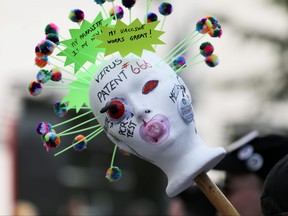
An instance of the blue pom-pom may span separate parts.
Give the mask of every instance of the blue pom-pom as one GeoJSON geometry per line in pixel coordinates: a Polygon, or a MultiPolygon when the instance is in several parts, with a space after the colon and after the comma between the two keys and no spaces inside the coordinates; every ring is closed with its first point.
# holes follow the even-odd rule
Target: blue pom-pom
{"type": "Polygon", "coordinates": [[[184,56],[180,56],[178,57],[174,60],[172,64],[173,64],[173,68],[176,70],[182,67],[186,64],[186,58],[184,56]]]}
{"type": "Polygon", "coordinates": [[[121,168],[120,170],[117,166],[113,166],[111,167],[107,170],[106,175],[105,177],[111,182],[115,182],[119,180],[120,180],[120,179],[122,175],[122,173],[121,168]]]}
{"type": "Polygon", "coordinates": [[[67,104],[63,103],[57,101],[57,102],[54,103],[53,109],[56,115],[60,117],[62,117],[66,115],[68,111],[67,108],[67,104]]]}
{"type": "Polygon", "coordinates": [[[158,20],[158,16],[154,13],[150,12],[147,14],[147,23],[154,22],[158,20]]]}
{"type": "Polygon", "coordinates": [[[171,4],[166,2],[163,2],[163,4],[162,2],[158,8],[159,13],[165,16],[166,16],[171,14],[173,10],[173,8],[171,4]]]}
{"type": "Polygon", "coordinates": [[[82,151],[87,148],[87,142],[85,136],[81,135],[79,135],[75,137],[73,143],[73,144],[78,143],[72,147],[77,151],[82,151]]]}

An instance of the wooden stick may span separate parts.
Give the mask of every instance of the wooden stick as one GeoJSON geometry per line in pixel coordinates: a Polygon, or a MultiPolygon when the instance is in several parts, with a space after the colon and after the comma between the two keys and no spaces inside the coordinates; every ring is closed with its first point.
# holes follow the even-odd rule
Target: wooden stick
{"type": "Polygon", "coordinates": [[[210,201],[218,211],[221,215],[226,216],[240,216],[240,215],[234,207],[224,195],[214,182],[212,182],[212,181],[207,174],[203,172],[204,173],[199,174],[194,180],[197,185],[210,201]]]}

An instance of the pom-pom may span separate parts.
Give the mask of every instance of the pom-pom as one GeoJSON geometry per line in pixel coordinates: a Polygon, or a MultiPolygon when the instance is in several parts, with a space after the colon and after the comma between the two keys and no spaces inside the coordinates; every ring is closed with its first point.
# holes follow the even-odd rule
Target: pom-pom
{"type": "Polygon", "coordinates": [[[214,50],[214,49],[213,45],[209,42],[205,42],[201,44],[200,47],[200,54],[205,57],[210,56],[213,54],[214,50]]]}
{"type": "Polygon", "coordinates": [[[47,35],[51,33],[59,35],[58,34],[59,29],[58,26],[53,23],[48,24],[45,28],[45,35],[47,35]]]}
{"type": "Polygon", "coordinates": [[[50,148],[54,148],[60,145],[60,136],[59,136],[54,132],[49,132],[43,136],[44,146],[45,146],[47,151],[49,151],[50,148]]]}
{"type": "Polygon", "coordinates": [[[114,9],[116,12],[116,19],[121,20],[123,18],[124,12],[121,6],[114,6],[114,7],[110,9],[109,14],[112,18],[113,16],[114,21],[115,20],[115,16],[114,9]]]}
{"type": "Polygon", "coordinates": [[[61,81],[62,77],[62,75],[61,71],[57,68],[53,68],[50,70],[51,76],[51,80],[57,82],[61,81]]]}
{"type": "Polygon", "coordinates": [[[133,7],[135,5],[136,1],[137,0],[122,0],[122,2],[123,6],[129,9],[133,7]]]}
{"type": "Polygon", "coordinates": [[[48,57],[47,56],[39,57],[36,56],[34,60],[35,64],[36,65],[41,68],[45,67],[47,65],[48,61],[48,57]]]}
{"type": "Polygon", "coordinates": [[[33,81],[29,84],[28,88],[30,95],[35,96],[39,95],[40,94],[41,94],[43,88],[41,83],[37,81],[33,81]]]}
{"type": "Polygon", "coordinates": [[[211,56],[207,56],[205,59],[205,63],[210,67],[214,67],[218,65],[219,64],[219,60],[217,55],[213,54],[211,56]]]}
{"type": "Polygon", "coordinates": [[[50,123],[42,122],[41,123],[40,122],[36,128],[36,131],[38,134],[43,136],[43,135],[47,134],[47,133],[52,131],[52,125],[50,123]]]}
{"type": "Polygon", "coordinates": [[[176,70],[182,67],[186,64],[186,58],[184,56],[180,56],[178,57],[174,60],[172,64],[173,64],[174,71],[175,70],[176,70]]]}
{"type": "Polygon", "coordinates": [[[104,4],[106,0],[94,0],[95,3],[100,5],[104,4]]]}
{"type": "Polygon", "coordinates": [[[35,52],[36,56],[40,58],[46,56],[41,52],[40,47],[40,43],[36,45],[38,46],[35,47],[35,52]]]}
{"type": "Polygon", "coordinates": [[[67,113],[68,112],[67,108],[67,104],[63,103],[57,101],[57,102],[54,103],[53,108],[55,114],[60,117],[64,117],[67,113]]]}
{"type": "Polygon", "coordinates": [[[196,29],[199,33],[204,34],[209,32],[211,30],[207,27],[206,22],[207,18],[205,18],[207,17],[203,18],[196,23],[196,29]]]}
{"type": "Polygon", "coordinates": [[[220,37],[222,34],[222,30],[221,26],[216,18],[215,18],[211,16],[206,16],[207,20],[205,22],[206,26],[211,30],[207,33],[212,37],[220,37]]]}
{"type": "Polygon", "coordinates": [[[196,29],[199,33],[204,34],[208,33],[211,37],[220,37],[222,34],[222,30],[221,26],[218,22],[218,20],[213,17],[209,16],[207,16],[198,21],[196,25],[196,29]]]}
{"type": "Polygon", "coordinates": [[[171,14],[173,10],[173,8],[171,4],[166,2],[163,2],[163,4],[162,2],[158,8],[159,13],[165,16],[166,16],[171,14]]]}
{"type": "Polygon", "coordinates": [[[218,24],[216,28],[213,29],[213,31],[210,31],[209,34],[211,37],[219,37],[220,38],[222,34],[222,29],[220,24],[218,24]]]}
{"type": "Polygon", "coordinates": [[[51,72],[47,70],[42,69],[37,73],[36,77],[39,82],[43,84],[44,84],[50,80],[51,78],[51,72]]]}
{"type": "Polygon", "coordinates": [[[53,33],[50,33],[46,35],[46,39],[49,40],[55,44],[58,45],[60,44],[60,41],[58,35],[53,33]]]}
{"type": "Polygon", "coordinates": [[[147,14],[147,23],[154,22],[158,20],[158,16],[154,13],[150,12],[147,14]]]}
{"type": "Polygon", "coordinates": [[[70,11],[69,15],[69,19],[73,22],[81,23],[83,21],[84,17],[84,12],[82,10],[78,9],[74,9],[70,11]]]}
{"type": "Polygon", "coordinates": [[[120,179],[122,175],[122,171],[116,166],[113,166],[111,167],[107,170],[106,175],[105,177],[111,182],[115,182],[119,180],[120,179]]]}
{"type": "Polygon", "coordinates": [[[73,144],[78,143],[72,147],[77,151],[82,151],[87,148],[87,142],[85,136],[81,135],[79,135],[75,137],[73,141],[73,144]]]}
{"type": "Polygon", "coordinates": [[[46,39],[42,41],[37,45],[39,45],[39,49],[41,50],[39,50],[41,54],[48,56],[52,54],[55,48],[55,44],[51,41],[46,39]]]}

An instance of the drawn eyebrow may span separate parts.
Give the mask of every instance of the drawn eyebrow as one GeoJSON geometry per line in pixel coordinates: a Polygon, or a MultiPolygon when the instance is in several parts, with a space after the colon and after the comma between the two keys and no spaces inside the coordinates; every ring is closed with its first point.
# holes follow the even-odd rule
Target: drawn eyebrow
{"type": "Polygon", "coordinates": [[[159,81],[157,80],[151,80],[147,82],[146,82],[142,89],[142,93],[145,94],[147,94],[154,90],[158,85],[159,81]]]}

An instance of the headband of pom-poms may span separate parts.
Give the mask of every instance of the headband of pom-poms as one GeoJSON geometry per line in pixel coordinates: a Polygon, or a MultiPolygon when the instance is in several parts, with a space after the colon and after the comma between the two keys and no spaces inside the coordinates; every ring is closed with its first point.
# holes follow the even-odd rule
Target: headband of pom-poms
{"type": "MultiPolygon", "coordinates": [[[[95,124],[89,127],[85,126],[87,124],[97,120],[97,116],[77,124],[72,127],[61,132],[56,131],[57,127],[80,119],[92,113],[90,108],[88,95],[90,82],[94,75],[96,66],[105,61],[105,57],[118,51],[123,57],[130,53],[122,51],[120,46],[115,48],[107,43],[103,43],[103,38],[108,38],[116,32],[121,27],[127,27],[136,28],[138,25],[140,30],[153,32],[155,36],[152,40],[141,41],[135,40],[135,46],[131,46],[130,52],[140,56],[145,49],[156,52],[156,45],[165,43],[158,38],[165,32],[162,31],[165,21],[173,12],[173,6],[168,2],[162,2],[155,11],[150,10],[151,0],[146,0],[145,16],[142,22],[137,18],[132,21],[132,8],[137,4],[136,0],[122,0],[122,5],[115,5],[113,0],[93,0],[101,10],[92,22],[85,20],[85,15],[83,11],[79,9],[72,9],[68,14],[69,20],[78,24],[78,28],[72,29],[68,29],[72,38],[66,39],[60,35],[58,26],[54,23],[50,23],[45,26],[43,38],[35,47],[35,56],[34,63],[39,68],[36,74],[35,80],[28,85],[28,90],[31,96],[39,96],[43,90],[50,89],[64,89],[68,91],[62,100],[58,101],[53,104],[53,109],[56,115],[61,118],[66,115],[68,111],[75,110],[77,115],[75,117],[57,124],[52,124],[48,122],[40,122],[36,127],[36,132],[41,136],[43,144],[47,151],[53,148],[60,148],[62,136],[73,136],[70,144],[55,154],[55,157],[72,148],[76,151],[81,152],[88,148],[88,142],[104,131],[100,124],[95,124]],[[123,23],[122,19],[128,11],[129,20],[129,24],[123,23]],[[102,4],[110,4],[110,10],[106,11],[102,4]],[[86,68],[87,63],[91,64],[91,70],[86,68]],[[156,30],[156,28],[161,21],[160,29],[156,30]],[[64,61],[59,57],[65,57],[67,61],[64,61]],[[78,114],[81,109],[84,113],[78,114]]],[[[222,33],[222,29],[217,19],[211,16],[206,16],[197,21],[194,29],[189,34],[161,59],[171,66],[176,74],[200,62],[204,62],[210,67],[215,67],[219,62],[217,55],[214,54],[214,47],[209,41],[203,42],[199,45],[199,53],[189,59],[184,54],[194,45],[207,35],[214,37],[221,37],[222,33]],[[201,57],[201,60],[195,60],[201,57]]],[[[106,173],[106,178],[111,182],[117,181],[122,177],[121,169],[114,165],[115,154],[118,149],[123,155],[130,155],[115,145],[110,166],[106,173]]],[[[145,32],[140,34],[131,39],[145,39],[145,32]]],[[[127,37],[130,36],[127,32],[127,37]]]]}

